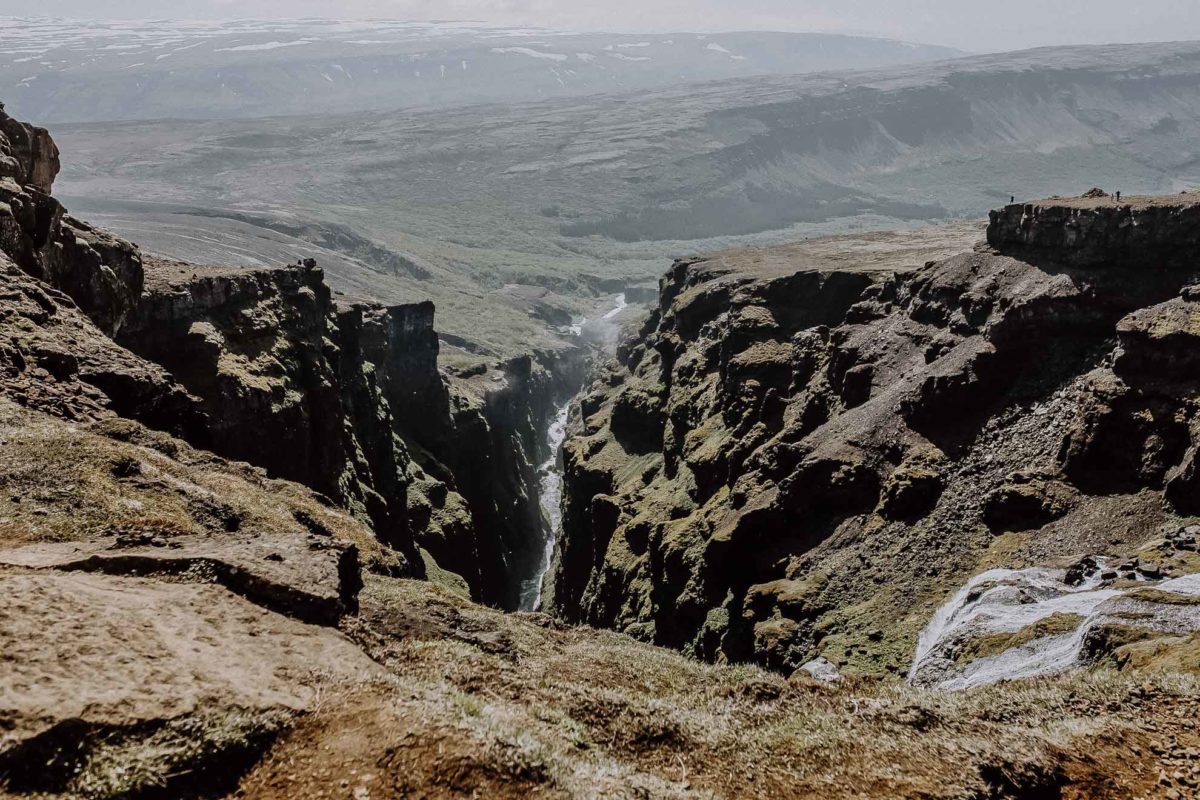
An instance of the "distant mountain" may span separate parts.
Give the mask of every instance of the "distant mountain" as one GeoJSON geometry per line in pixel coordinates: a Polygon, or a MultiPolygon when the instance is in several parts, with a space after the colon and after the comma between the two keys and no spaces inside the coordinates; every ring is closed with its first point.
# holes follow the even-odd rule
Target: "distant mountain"
{"type": "Polygon", "coordinates": [[[437,301],[440,330],[498,352],[527,344],[537,332],[526,310],[513,311],[511,284],[534,285],[574,298],[588,298],[596,276],[633,282],[656,281],[668,256],[739,246],[776,244],[822,234],[979,218],[1010,199],[1082,192],[1094,186],[1137,193],[1170,193],[1200,185],[1200,42],[1127,46],[1055,48],[869,71],[742,79],[532,103],[442,109],[243,120],[124,122],[53,126],[65,160],[59,191],[69,208],[159,253],[197,262],[264,266],[310,255],[321,263],[337,289],[390,302],[437,301]]]}
{"type": "Polygon", "coordinates": [[[0,18],[0,92],[13,112],[46,123],[178,118],[202,119],[447,107],[475,103],[501,103],[660,87],[718,79],[884,67],[950,58],[962,54],[950,48],[862,37],[819,34],[747,32],[720,34],[580,34],[537,29],[492,28],[458,23],[303,20],[280,22],[104,22],[0,18]]]}

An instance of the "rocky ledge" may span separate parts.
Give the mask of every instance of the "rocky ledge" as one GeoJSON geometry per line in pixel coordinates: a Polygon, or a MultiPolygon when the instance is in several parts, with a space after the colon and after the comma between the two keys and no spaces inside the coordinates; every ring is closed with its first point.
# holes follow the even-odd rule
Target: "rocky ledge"
{"type": "Polygon", "coordinates": [[[439,342],[432,303],[392,306],[337,303],[315,263],[256,270],[207,268],[148,259],[145,296],[116,339],[150,362],[163,365],[201,404],[209,420],[205,445],[219,454],[259,465],[271,475],[304,483],[356,514],[407,560],[408,574],[423,574],[422,550],[437,566],[464,579],[477,600],[515,609],[518,570],[538,545],[541,526],[535,465],[545,458],[542,432],[559,404],[581,384],[585,360],[581,350],[539,353],[456,373],[438,369],[439,342]]]}
{"type": "MultiPolygon", "coordinates": [[[[663,280],[660,307],[582,398],[567,445],[565,532],[555,578],[555,609],[563,618],[613,628],[712,660],[751,661],[789,673],[820,657],[851,675],[907,672],[919,632],[953,590],[993,566],[1028,567],[1071,563],[1083,555],[1154,556],[1165,535],[1195,520],[1199,436],[1194,399],[1200,390],[1192,355],[1200,295],[1190,286],[1200,222],[1200,197],[1052,200],[1006,208],[992,215],[984,244],[941,248],[926,261],[909,247],[901,270],[848,239],[837,262],[803,248],[742,252],[677,263],[663,280]]],[[[1174,550],[1159,566],[1166,576],[1200,569],[1191,553],[1174,550]]]]}

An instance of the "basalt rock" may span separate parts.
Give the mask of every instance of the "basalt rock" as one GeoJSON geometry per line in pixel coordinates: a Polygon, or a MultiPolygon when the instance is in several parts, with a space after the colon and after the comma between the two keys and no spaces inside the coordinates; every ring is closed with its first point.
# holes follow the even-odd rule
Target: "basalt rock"
{"type": "Polygon", "coordinates": [[[388,570],[421,576],[430,562],[465,578],[476,598],[514,608],[519,580],[542,555],[544,521],[539,507],[537,466],[549,456],[543,433],[562,402],[581,384],[585,361],[583,349],[537,353],[453,375],[438,369],[439,342],[431,302],[394,306],[337,304],[314,261],[287,267],[246,270],[199,266],[153,259],[144,264],[136,248],[68,216],[49,192],[58,169],[57,150],[47,132],[0,116],[0,241],[5,257],[4,324],[14,331],[3,351],[4,376],[15,400],[72,419],[98,419],[117,414],[181,436],[193,444],[261,468],[271,477],[299,481],[364,522],[400,557],[389,562],[388,570]]]}
{"type": "MultiPolygon", "coordinates": [[[[364,519],[384,542],[406,556],[408,572],[420,573],[419,540],[425,525],[416,528],[409,519],[410,485],[424,476],[404,443],[402,422],[421,425],[413,416],[413,399],[441,385],[437,367],[437,343],[431,304],[387,308],[370,306],[337,307],[319,268],[311,264],[264,270],[225,270],[150,261],[146,291],[136,313],[120,333],[119,342],[147,360],[166,366],[203,404],[210,421],[207,445],[220,455],[259,465],[275,477],[302,482],[364,519]]],[[[447,405],[435,391],[424,419],[435,427],[447,405]]]]}
{"type": "Polygon", "coordinates": [[[271,475],[309,485],[371,524],[379,538],[406,556],[410,572],[421,574],[420,547],[440,566],[464,578],[477,598],[496,605],[515,606],[516,574],[540,551],[536,464],[545,459],[543,433],[556,405],[582,381],[580,353],[519,358],[461,375],[442,374],[438,365],[439,344],[431,302],[394,306],[336,304],[316,265],[254,270],[206,268],[152,260],[147,266],[147,290],[136,312],[117,338],[132,351],[167,368],[201,401],[211,421],[208,444],[215,452],[264,467],[271,475]]]}
{"type": "Polygon", "coordinates": [[[119,329],[136,304],[141,291],[143,278],[140,254],[135,246],[68,216],[60,203],[49,194],[60,167],[58,150],[46,130],[13,120],[0,108],[0,249],[22,270],[70,296],[101,329],[111,335],[119,329]]]}
{"type": "MultiPolygon", "coordinates": [[[[540,507],[538,466],[550,456],[545,431],[559,408],[583,384],[587,361],[582,349],[540,353],[502,361],[477,374],[455,377],[446,381],[451,413],[443,426],[415,424],[409,434],[412,440],[452,477],[451,484],[464,496],[477,532],[476,583],[478,596],[490,604],[514,610],[518,605],[520,582],[542,558],[547,524],[540,507]]],[[[458,562],[451,558],[448,569],[458,562]]]]}
{"type": "Polygon", "coordinates": [[[1199,373],[1194,367],[1195,292],[1189,288],[1200,231],[1200,197],[1166,198],[1052,200],[993,212],[986,242],[952,257],[946,250],[889,271],[865,256],[824,264],[803,248],[735,253],[677,262],[662,281],[659,307],[588,390],[566,446],[566,527],[555,577],[557,611],[568,619],[616,628],[711,659],[750,660],[788,672],[820,656],[847,672],[903,671],[917,632],[944,597],[943,582],[963,583],[994,550],[1015,566],[1142,543],[1174,515],[1196,513],[1199,373]]]}
{"type": "Polygon", "coordinates": [[[1190,194],[1162,197],[1129,197],[1119,200],[1104,194],[1090,193],[1079,199],[1054,198],[1036,203],[1008,205],[991,213],[987,239],[993,248],[1030,260],[1048,260],[1062,264],[1097,267],[1107,265],[1138,266],[1151,270],[1187,269],[1194,266],[1193,254],[1200,241],[1200,195],[1190,194]]]}
{"type": "Polygon", "coordinates": [[[28,275],[0,251],[0,394],[26,407],[76,422],[92,422],[122,416],[199,441],[206,439],[207,420],[199,404],[163,369],[121,348],[99,331],[66,294],[28,275]]]}

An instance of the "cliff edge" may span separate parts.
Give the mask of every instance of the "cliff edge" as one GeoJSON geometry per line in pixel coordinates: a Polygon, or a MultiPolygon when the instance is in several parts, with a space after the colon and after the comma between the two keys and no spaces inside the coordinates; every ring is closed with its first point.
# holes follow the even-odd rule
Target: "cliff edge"
{"type": "MultiPolygon", "coordinates": [[[[1196,522],[1197,380],[1189,352],[1199,313],[1194,247],[1200,232],[1200,196],[1159,198],[1052,200],[1006,207],[992,214],[983,243],[941,249],[926,260],[911,249],[901,270],[849,242],[835,262],[797,246],[777,252],[744,251],[676,263],[661,282],[661,305],[583,396],[567,444],[565,531],[555,577],[555,610],[566,619],[609,627],[713,661],[751,661],[788,673],[824,660],[846,674],[905,674],[936,610],[970,579],[992,568],[1064,568],[1092,557],[1087,574],[1105,575],[1102,591],[1117,591],[1123,581],[1178,577],[1200,571],[1188,529],[1196,522]]],[[[1056,631],[1025,631],[1011,646],[1057,634],[1104,639],[1079,617],[1056,631]]],[[[961,641],[951,655],[966,662],[974,651],[961,641]]],[[[1194,631],[1195,614],[1174,627],[1194,631]]]]}

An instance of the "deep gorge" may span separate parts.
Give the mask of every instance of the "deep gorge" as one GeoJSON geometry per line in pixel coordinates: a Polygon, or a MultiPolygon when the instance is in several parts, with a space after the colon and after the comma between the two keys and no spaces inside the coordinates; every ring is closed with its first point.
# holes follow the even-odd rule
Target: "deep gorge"
{"type": "Polygon", "coordinates": [[[404,557],[396,572],[423,577],[436,568],[461,577],[476,600],[514,611],[520,604],[520,583],[543,556],[546,525],[539,497],[539,465],[551,458],[545,434],[567,399],[583,384],[588,349],[576,345],[456,371],[439,369],[433,304],[390,306],[338,304],[315,263],[265,270],[219,270],[148,260],[146,291],[116,339],[130,350],[168,369],[198,401],[207,422],[193,439],[217,453],[262,467],[271,476],[302,482],[369,522],[381,540],[404,557]]]}
{"type": "Polygon", "coordinates": [[[1194,785],[1200,636],[1198,390],[1200,193],[1119,203],[1102,193],[998,208],[980,242],[978,225],[847,237],[676,261],[646,315],[622,314],[627,296],[602,295],[564,347],[476,361],[443,353],[434,304],[343,303],[313,260],[272,268],[207,267],[158,259],[69,215],[50,194],[58,155],[48,134],[0,115],[0,662],[0,794],[116,800],[131,797],[438,797],[886,797],[979,798],[1179,796],[1194,785]]]}

